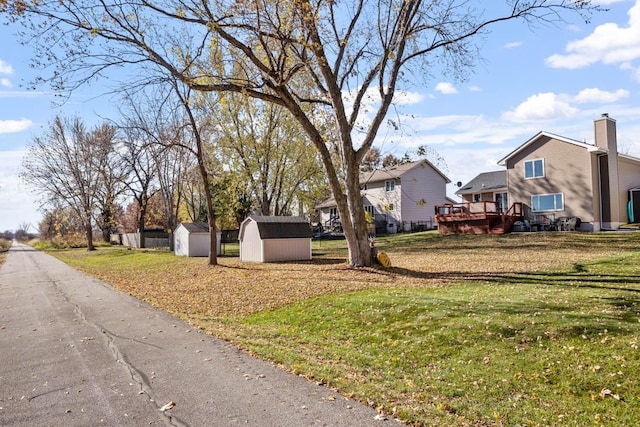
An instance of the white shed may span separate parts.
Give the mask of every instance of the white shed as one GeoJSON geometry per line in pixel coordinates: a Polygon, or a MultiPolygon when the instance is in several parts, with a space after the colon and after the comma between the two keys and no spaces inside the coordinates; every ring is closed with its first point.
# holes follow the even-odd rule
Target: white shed
{"type": "Polygon", "coordinates": [[[281,216],[250,216],[241,223],[239,231],[240,251],[240,260],[248,262],[266,262],[289,261],[310,260],[312,256],[311,242],[312,232],[309,222],[301,217],[281,216]]]}
{"type": "MultiPolygon", "coordinates": [[[[209,256],[209,248],[210,242],[209,225],[206,223],[181,223],[174,232],[174,252],[177,256],[200,257],[204,257],[209,256]]],[[[221,232],[217,231],[217,254],[221,255],[221,232]]]]}

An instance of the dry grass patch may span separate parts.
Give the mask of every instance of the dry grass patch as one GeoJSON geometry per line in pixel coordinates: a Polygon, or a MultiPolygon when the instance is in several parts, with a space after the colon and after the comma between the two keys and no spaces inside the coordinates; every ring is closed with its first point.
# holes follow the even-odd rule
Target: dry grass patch
{"type": "Polygon", "coordinates": [[[378,240],[378,247],[390,255],[394,267],[388,269],[372,268],[352,269],[347,267],[344,242],[314,242],[314,253],[322,252],[309,262],[258,264],[240,262],[238,258],[220,257],[218,267],[207,266],[206,259],[176,257],[167,252],[124,250],[120,248],[103,248],[91,254],[81,250],[52,252],[62,259],[132,295],[187,318],[215,318],[245,315],[275,308],[323,295],[379,288],[432,287],[467,279],[492,280],[501,275],[537,272],[584,264],[636,244],[640,235],[628,233],[616,235],[554,233],[518,234],[503,236],[440,236],[432,232],[387,237],[378,240]]]}

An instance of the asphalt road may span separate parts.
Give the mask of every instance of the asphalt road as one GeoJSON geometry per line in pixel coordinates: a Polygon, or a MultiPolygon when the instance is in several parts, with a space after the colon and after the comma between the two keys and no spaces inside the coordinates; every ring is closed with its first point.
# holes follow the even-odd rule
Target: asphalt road
{"type": "Polygon", "coordinates": [[[0,426],[163,426],[384,426],[396,422],[379,420],[374,410],[343,397],[329,389],[283,371],[267,362],[257,360],[227,343],[207,335],[178,319],[114,289],[100,281],[78,272],[52,257],[27,246],[14,243],[0,272],[0,426]],[[176,404],[171,409],[161,410],[169,402],[176,404]]]}

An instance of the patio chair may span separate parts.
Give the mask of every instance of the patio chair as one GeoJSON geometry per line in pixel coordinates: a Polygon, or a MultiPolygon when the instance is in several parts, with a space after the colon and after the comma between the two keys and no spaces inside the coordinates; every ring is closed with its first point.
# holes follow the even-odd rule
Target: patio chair
{"type": "Polygon", "coordinates": [[[557,225],[558,231],[568,231],[567,226],[568,218],[566,217],[559,217],[557,221],[557,225]]]}
{"type": "Polygon", "coordinates": [[[576,228],[579,224],[579,218],[575,217],[571,217],[567,219],[566,226],[566,231],[576,231],[576,228]]]}

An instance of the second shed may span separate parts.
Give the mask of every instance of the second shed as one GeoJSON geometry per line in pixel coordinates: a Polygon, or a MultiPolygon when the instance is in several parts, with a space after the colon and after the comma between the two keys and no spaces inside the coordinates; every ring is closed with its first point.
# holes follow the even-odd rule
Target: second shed
{"type": "MultiPolygon", "coordinates": [[[[205,257],[209,255],[210,237],[209,225],[206,223],[198,222],[196,223],[181,223],[174,232],[174,252],[177,256],[200,257],[205,257]]],[[[221,232],[217,230],[217,255],[221,255],[221,232]]]]}

